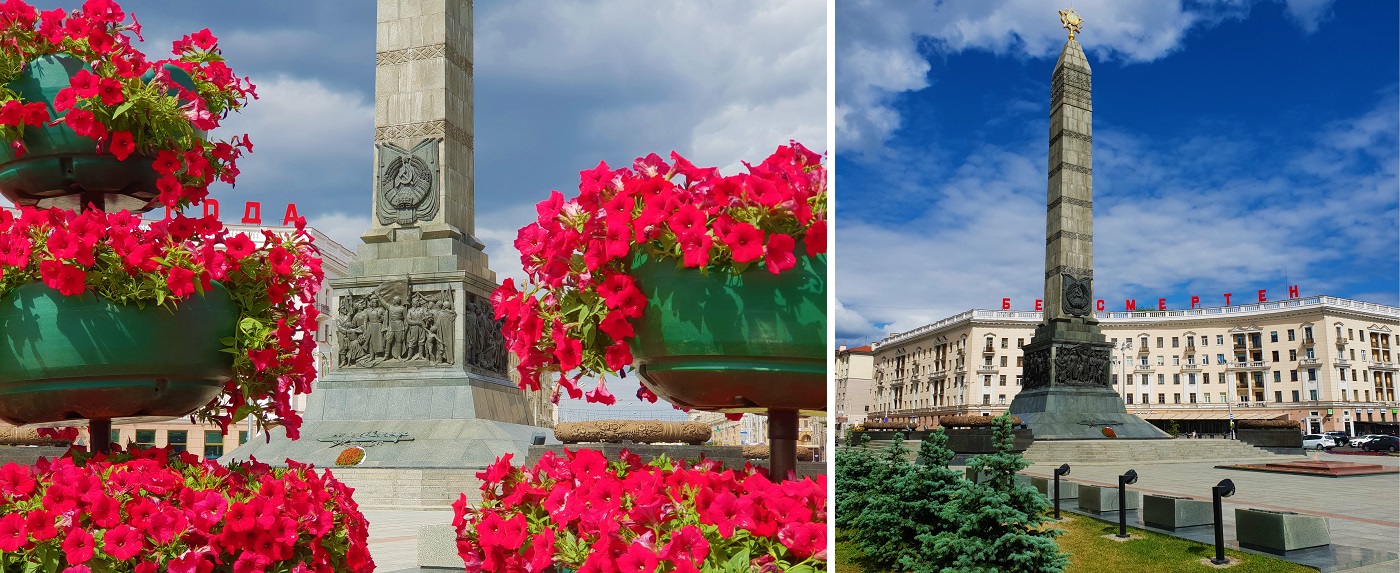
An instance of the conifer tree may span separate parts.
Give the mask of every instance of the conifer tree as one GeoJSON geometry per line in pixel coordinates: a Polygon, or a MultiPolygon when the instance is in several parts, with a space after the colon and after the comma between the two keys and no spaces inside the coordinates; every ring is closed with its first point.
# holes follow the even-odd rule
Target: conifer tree
{"type": "Polygon", "coordinates": [[[1016,474],[1030,464],[1019,454],[1012,452],[1013,435],[1009,416],[1003,415],[994,422],[995,453],[975,456],[968,463],[972,474],[985,476],[981,481],[958,480],[940,514],[943,520],[953,525],[950,531],[919,534],[919,551],[912,557],[901,562],[915,573],[1062,573],[1068,565],[1068,555],[1062,552],[1054,539],[1062,530],[1040,528],[1051,519],[1045,514],[1049,504],[1047,498],[1031,487],[1017,483],[1016,474]]]}
{"type": "Polygon", "coordinates": [[[952,530],[955,525],[943,519],[941,514],[960,478],[958,473],[946,467],[954,455],[947,447],[947,435],[940,429],[929,434],[922,442],[914,464],[904,466],[870,496],[866,509],[856,519],[852,541],[865,557],[869,564],[883,570],[907,570],[918,560],[920,549],[919,536],[934,535],[952,530]]]}

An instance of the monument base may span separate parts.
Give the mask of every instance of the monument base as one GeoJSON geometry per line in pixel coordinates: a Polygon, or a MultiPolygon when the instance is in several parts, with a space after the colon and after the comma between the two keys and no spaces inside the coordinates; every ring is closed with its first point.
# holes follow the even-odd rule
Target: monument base
{"type": "Polygon", "coordinates": [[[1021,417],[1024,424],[1032,430],[1035,440],[1148,439],[1172,439],[1170,435],[1127,411],[1120,395],[1110,388],[1052,387],[1021,391],[1009,406],[1008,413],[1021,417]],[[1104,427],[1111,428],[1117,438],[1108,438],[1103,431],[1104,427]]]}
{"type": "Polygon", "coordinates": [[[525,393],[507,381],[458,372],[453,377],[383,380],[367,372],[335,373],[330,379],[320,382],[310,397],[299,440],[289,440],[281,428],[272,430],[270,442],[266,436],[252,436],[247,443],[221,457],[221,462],[254,458],[278,467],[288,459],[321,467],[335,467],[336,458],[347,448],[361,447],[366,452],[359,468],[439,468],[482,469],[509,452],[518,462],[524,459],[531,442],[553,441],[549,429],[535,425],[525,393]]]}

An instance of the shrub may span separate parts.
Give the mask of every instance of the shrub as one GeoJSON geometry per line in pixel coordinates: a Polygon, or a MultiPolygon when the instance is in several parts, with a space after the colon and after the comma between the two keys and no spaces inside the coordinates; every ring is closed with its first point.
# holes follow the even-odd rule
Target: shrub
{"type": "MultiPolygon", "coordinates": [[[[946,428],[961,428],[984,427],[994,426],[997,418],[986,416],[963,416],[945,416],[939,418],[939,424],[946,428]]],[[[1022,420],[1017,416],[1011,416],[1011,424],[1014,426],[1021,426],[1022,420]]]]}
{"type": "Polygon", "coordinates": [[[1273,419],[1271,420],[1240,420],[1236,422],[1238,428],[1243,429],[1286,429],[1301,430],[1301,420],[1283,420],[1273,419]]]}

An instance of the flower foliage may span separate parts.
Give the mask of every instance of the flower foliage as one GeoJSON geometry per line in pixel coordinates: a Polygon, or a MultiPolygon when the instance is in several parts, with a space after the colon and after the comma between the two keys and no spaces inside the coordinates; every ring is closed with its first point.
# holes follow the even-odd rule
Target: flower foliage
{"type": "MultiPolygon", "coordinates": [[[[585,397],[579,383],[583,377],[625,373],[634,360],[628,343],[635,335],[632,322],[641,316],[648,301],[627,271],[639,255],[670,260],[701,273],[740,274],[754,265],[776,274],[795,267],[799,256],[826,252],[826,174],[819,156],[794,141],[742,174],[722,177],[717,168],[699,168],[672,151],[669,164],[654,153],[636,160],[631,168],[612,169],[605,163],[580,173],[579,195],[567,200],[557,191],[537,205],[538,220],[520,230],[515,244],[529,282],[518,287],[508,278],[491,296],[497,320],[502,320],[507,347],[521,359],[517,367],[522,388],[539,390],[541,381],[557,373],[556,402],[561,388],[573,398],[585,397]]],[[[601,381],[585,398],[590,402],[612,403],[615,399],[601,381]]],[[[639,394],[655,399],[644,387],[639,394]]]]}
{"type": "Polygon", "coordinates": [[[648,463],[624,450],[620,460],[609,461],[598,450],[566,450],[563,457],[547,451],[534,467],[514,467],[507,453],[482,474],[482,503],[470,508],[464,494],[454,506],[459,551],[468,571],[511,571],[542,572],[567,568],[583,573],[733,571],[825,571],[826,537],[826,499],[824,481],[808,479],[775,483],[749,465],[739,473],[708,459],[692,465],[660,458],[648,463]]]}
{"type": "Polygon", "coordinates": [[[0,136],[7,140],[16,156],[25,153],[23,138],[26,129],[65,125],[78,135],[92,139],[97,153],[109,153],[124,161],[131,155],[151,157],[160,191],[159,201],[168,206],[184,206],[202,201],[214,179],[232,184],[239,173],[236,160],[253,146],[246,135],[225,141],[209,141],[206,132],[219,126],[220,120],[257,97],[254,84],[234,74],[220,54],[217,38],[207,29],[185,36],[172,45],[172,58],[152,60],[132,45],[132,34],[140,39],[141,28],[134,15],[126,24],[127,14],[113,0],[87,0],[81,9],[68,12],[58,9],[41,12],[22,0],[0,2],[0,47],[0,91],[0,136]],[[53,111],[64,115],[51,118],[47,103],[25,101],[9,86],[36,57],[54,54],[69,54],[88,65],[72,77],[70,87],[60,90],[52,103],[53,111]],[[171,67],[187,73],[194,89],[185,88],[172,76],[171,67]]]}
{"type": "Polygon", "coordinates": [[[327,473],[288,460],[289,468],[277,469],[255,462],[225,467],[190,453],[171,454],[167,449],[150,449],[89,458],[80,454],[27,466],[12,463],[0,468],[0,560],[5,571],[98,571],[144,573],[208,573],[212,571],[365,572],[375,569],[367,547],[367,522],[350,496],[350,489],[327,473]]]}
{"type": "Polygon", "coordinates": [[[111,214],[91,209],[80,214],[68,210],[24,208],[15,216],[11,210],[0,210],[0,297],[21,284],[38,280],[68,296],[91,293],[121,304],[178,306],[183,298],[202,295],[215,280],[226,286],[239,313],[235,335],[223,342],[233,357],[234,375],[218,398],[194,413],[197,419],[220,424],[223,429],[252,415],[261,428],[282,424],[293,439],[302,421],[290,403],[293,393],[309,393],[316,375],[314,334],[319,314],[313,302],[323,278],[321,262],[300,220],[294,233],[285,237],[264,229],[260,245],[244,233],[231,234],[212,215],[197,219],[179,215],[143,226],[140,219],[125,210],[111,214]]]}

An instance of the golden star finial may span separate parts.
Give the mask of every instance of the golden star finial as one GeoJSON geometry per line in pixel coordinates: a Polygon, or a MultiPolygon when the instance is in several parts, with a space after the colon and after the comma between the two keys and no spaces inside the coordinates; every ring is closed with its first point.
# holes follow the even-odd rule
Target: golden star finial
{"type": "Polygon", "coordinates": [[[1071,8],[1070,9],[1059,11],[1060,17],[1063,27],[1069,30],[1069,40],[1074,40],[1076,34],[1080,31],[1083,21],[1076,11],[1071,8]]]}

